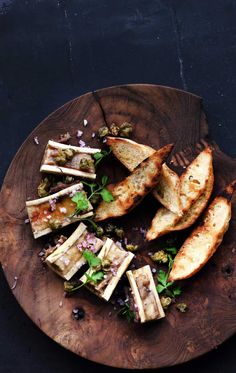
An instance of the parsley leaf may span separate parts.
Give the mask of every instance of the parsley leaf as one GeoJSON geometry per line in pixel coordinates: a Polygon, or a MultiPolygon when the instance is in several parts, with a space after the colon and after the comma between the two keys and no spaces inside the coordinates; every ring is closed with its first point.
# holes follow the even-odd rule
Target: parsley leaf
{"type": "Polygon", "coordinates": [[[125,305],[118,311],[118,315],[119,315],[127,319],[129,323],[135,319],[135,315],[133,311],[132,312],[128,304],[126,302],[125,305]]]}
{"type": "Polygon", "coordinates": [[[177,248],[173,247],[169,247],[171,248],[165,248],[165,252],[166,251],[171,254],[174,255],[178,254],[177,253],[177,248]]]}
{"type": "Polygon", "coordinates": [[[110,202],[114,201],[114,198],[112,194],[108,189],[104,187],[101,191],[100,193],[102,197],[102,199],[106,202],[110,202]]]}
{"type": "Polygon", "coordinates": [[[97,271],[99,272],[95,272],[90,275],[86,273],[85,274],[87,278],[86,284],[88,282],[92,282],[96,284],[96,283],[104,278],[104,272],[102,271],[97,271]]]}
{"type": "Polygon", "coordinates": [[[180,286],[173,287],[174,283],[175,282],[169,282],[168,279],[169,275],[173,265],[174,260],[170,254],[168,254],[168,271],[166,272],[162,270],[159,271],[157,277],[158,283],[156,287],[157,291],[159,294],[163,293],[167,296],[173,298],[181,294],[181,290],[180,286]]]}
{"type": "Polygon", "coordinates": [[[86,260],[90,268],[91,267],[93,268],[96,267],[101,264],[101,259],[96,256],[95,254],[88,250],[86,250],[83,252],[83,256],[86,260]]]}
{"type": "Polygon", "coordinates": [[[100,162],[100,161],[111,153],[111,149],[107,150],[109,151],[103,150],[100,152],[96,152],[98,153],[93,154],[93,158],[94,158],[96,162],[95,163],[95,168],[100,162]]]}
{"type": "Polygon", "coordinates": [[[106,186],[108,182],[108,176],[104,175],[101,180],[101,184],[91,183],[91,184],[87,182],[82,181],[83,184],[90,188],[90,194],[88,198],[88,200],[90,200],[96,196],[98,196],[100,195],[105,202],[110,202],[114,200],[114,198],[112,194],[106,187],[106,186]]]}
{"type": "Polygon", "coordinates": [[[85,193],[83,192],[77,192],[71,199],[76,205],[76,211],[77,215],[80,211],[84,211],[88,209],[89,205],[89,203],[85,193]]]}

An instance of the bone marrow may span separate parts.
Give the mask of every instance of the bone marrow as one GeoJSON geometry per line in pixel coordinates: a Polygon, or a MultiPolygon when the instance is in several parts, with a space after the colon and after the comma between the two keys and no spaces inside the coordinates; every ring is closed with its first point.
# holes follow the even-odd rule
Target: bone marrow
{"type": "Polygon", "coordinates": [[[103,245],[103,241],[98,238],[93,234],[88,232],[85,224],[80,223],[78,227],[68,239],[51,254],[46,258],[46,262],[49,267],[55,272],[66,280],[70,280],[72,277],[86,262],[85,258],[83,257],[83,253],[86,249],[94,253],[98,252],[103,245]]]}
{"type": "Polygon", "coordinates": [[[53,141],[49,140],[45,150],[40,170],[42,172],[60,174],[64,174],[87,178],[94,179],[96,178],[94,159],[91,155],[102,151],[100,149],[85,147],[78,147],[70,145],[58,143],[53,141]]]}
{"type": "MultiPolygon", "coordinates": [[[[101,298],[107,301],[109,300],[117,285],[122,276],[127,269],[130,263],[134,256],[131,252],[128,252],[119,247],[109,238],[107,238],[105,243],[98,255],[98,258],[101,259],[102,265],[102,269],[104,272],[104,278],[100,282],[96,284],[90,283],[86,284],[86,287],[101,298]]],[[[81,277],[81,282],[85,283],[87,278],[86,274],[90,275],[95,271],[90,269],[81,277]]]]}
{"type": "Polygon", "coordinates": [[[149,265],[140,268],[133,271],[127,271],[126,274],[128,278],[130,285],[131,289],[130,296],[130,305],[135,315],[135,320],[142,323],[153,320],[159,319],[165,317],[165,315],[157,292],[153,278],[151,270],[149,265]]]}
{"type": "Polygon", "coordinates": [[[45,235],[52,232],[52,231],[63,227],[68,225],[72,223],[93,215],[93,207],[87,199],[86,193],[83,190],[83,183],[78,183],[49,196],[26,202],[26,206],[34,237],[35,238],[45,235]],[[87,206],[86,210],[78,212],[76,203],[72,201],[73,196],[78,192],[82,193],[84,197],[87,201],[87,206]]]}

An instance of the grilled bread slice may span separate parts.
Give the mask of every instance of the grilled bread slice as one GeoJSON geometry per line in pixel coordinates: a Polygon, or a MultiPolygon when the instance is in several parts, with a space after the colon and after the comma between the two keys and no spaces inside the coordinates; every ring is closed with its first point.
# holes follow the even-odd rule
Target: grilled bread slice
{"type": "Polygon", "coordinates": [[[153,154],[146,160],[139,165],[129,176],[122,181],[110,187],[115,200],[109,203],[104,201],[99,205],[96,211],[95,220],[99,222],[108,218],[117,217],[124,215],[137,205],[158,183],[158,179],[162,164],[165,161],[173,147],[173,144],[168,144],[153,154]]]}
{"type": "MultiPolygon", "coordinates": [[[[183,213],[187,212],[193,203],[197,201],[197,200],[206,188],[207,181],[208,181],[212,171],[212,153],[211,148],[207,147],[198,155],[188,167],[185,172],[181,175],[180,180],[180,197],[182,208],[183,213]]],[[[155,239],[159,237],[172,231],[174,226],[176,225],[181,218],[180,216],[163,207],[158,210],[155,216],[152,221],[151,226],[148,231],[146,237],[148,241],[155,239]]]]}
{"type": "Polygon", "coordinates": [[[201,269],[215,252],[222,241],[224,235],[228,228],[231,217],[231,204],[230,200],[232,195],[233,189],[231,184],[227,189],[227,194],[216,197],[210,205],[206,212],[203,222],[197,227],[193,231],[184,243],[180,249],[174,260],[173,266],[169,276],[169,281],[174,281],[188,278],[192,276],[201,269]]]}
{"type": "Polygon", "coordinates": [[[107,137],[107,145],[109,145],[113,153],[118,160],[131,172],[142,162],[153,154],[154,154],[156,150],[148,146],[135,142],[131,140],[117,137],[107,137]]]}
{"type": "MultiPolygon", "coordinates": [[[[163,164],[160,174],[158,186],[153,190],[153,196],[165,207],[178,215],[182,216],[182,212],[180,200],[180,183],[179,176],[173,171],[165,164],[163,164]]],[[[111,148],[113,153],[122,164],[131,172],[144,160],[154,153],[156,151],[150,147],[133,141],[128,139],[113,137],[107,137],[107,143],[111,148]]]]}
{"type": "Polygon", "coordinates": [[[163,164],[160,175],[159,182],[157,186],[153,191],[153,195],[165,208],[178,215],[181,216],[183,215],[181,202],[180,195],[180,179],[178,175],[165,164],[163,164]]]}
{"type": "Polygon", "coordinates": [[[211,170],[209,178],[205,189],[201,196],[196,201],[183,216],[172,229],[172,231],[177,231],[185,229],[189,227],[193,224],[195,223],[195,222],[204,210],[208,202],[212,192],[214,183],[214,178],[213,167],[211,167],[211,170]]]}

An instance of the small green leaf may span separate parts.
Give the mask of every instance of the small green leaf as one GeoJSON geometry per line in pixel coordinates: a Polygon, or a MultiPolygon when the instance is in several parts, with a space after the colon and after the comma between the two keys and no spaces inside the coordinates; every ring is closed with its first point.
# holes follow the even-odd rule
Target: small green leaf
{"type": "Polygon", "coordinates": [[[109,176],[106,175],[102,176],[102,180],[101,178],[102,184],[103,186],[107,185],[108,181],[108,177],[109,176]]]}
{"type": "Polygon", "coordinates": [[[176,286],[173,290],[174,297],[175,296],[177,296],[181,294],[182,292],[181,288],[180,287],[179,285],[177,288],[176,286]]]}
{"type": "Polygon", "coordinates": [[[176,255],[177,253],[177,248],[173,247],[169,248],[165,248],[165,252],[166,250],[167,252],[173,254],[171,255],[176,255]]]}
{"type": "Polygon", "coordinates": [[[95,283],[96,285],[96,283],[104,278],[104,274],[103,271],[99,271],[94,273],[89,277],[91,277],[91,281],[95,283]]]}
{"type": "Polygon", "coordinates": [[[102,197],[102,199],[106,202],[110,202],[114,201],[114,198],[112,194],[107,188],[103,188],[100,193],[102,197]]]}
{"type": "Polygon", "coordinates": [[[103,158],[103,156],[102,152],[96,152],[98,153],[94,153],[93,156],[95,160],[99,160],[99,159],[103,158]]]}
{"type": "Polygon", "coordinates": [[[77,192],[71,199],[76,205],[76,209],[77,207],[78,212],[81,211],[87,210],[89,206],[89,203],[85,193],[83,192],[77,192]]]}
{"type": "Polygon", "coordinates": [[[165,290],[165,286],[164,286],[160,284],[159,283],[156,287],[158,293],[160,294],[161,293],[165,290]]]}
{"type": "Polygon", "coordinates": [[[94,254],[90,251],[86,250],[83,252],[83,256],[86,260],[90,268],[91,267],[96,267],[101,264],[101,259],[99,258],[94,254]]]}

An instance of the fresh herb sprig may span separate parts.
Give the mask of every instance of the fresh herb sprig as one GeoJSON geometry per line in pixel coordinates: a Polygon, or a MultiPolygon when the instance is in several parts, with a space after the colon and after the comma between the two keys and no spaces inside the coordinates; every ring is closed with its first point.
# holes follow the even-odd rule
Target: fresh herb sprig
{"type": "Polygon", "coordinates": [[[70,217],[72,218],[80,213],[80,212],[85,211],[89,208],[89,202],[92,198],[101,196],[102,199],[106,202],[111,202],[115,199],[114,198],[112,194],[106,187],[106,186],[108,182],[108,177],[104,175],[101,180],[101,183],[91,183],[84,181],[81,182],[88,187],[90,191],[89,190],[89,194],[88,198],[86,194],[84,191],[80,191],[75,194],[71,199],[76,205],[76,210],[74,214],[70,217]]]}
{"type": "Polygon", "coordinates": [[[92,282],[96,285],[98,281],[102,280],[104,277],[104,272],[100,269],[101,263],[101,259],[99,258],[93,253],[86,249],[83,253],[83,257],[85,258],[87,263],[88,263],[89,267],[88,273],[85,273],[86,279],[86,281],[79,285],[68,289],[67,292],[71,293],[79,289],[84,286],[88,283],[92,282]],[[100,268],[97,270],[96,272],[96,268],[100,268]]]}
{"type": "Polygon", "coordinates": [[[111,153],[111,149],[107,150],[103,150],[100,152],[96,152],[98,153],[93,154],[93,158],[95,159],[95,167],[106,157],[111,153]]]}
{"type": "Polygon", "coordinates": [[[90,189],[90,194],[88,198],[88,200],[91,200],[94,196],[98,196],[100,195],[105,202],[111,202],[115,199],[114,198],[112,194],[106,187],[106,186],[108,183],[108,176],[104,175],[103,177],[102,175],[101,183],[90,183],[83,181],[81,182],[85,185],[90,189]]]}
{"type": "Polygon", "coordinates": [[[80,213],[81,211],[85,211],[87,210],[89,206],[89,202],[87,197],[85,193],[80,191],[81,192],[78,192],[71,198],[72,200],[76,205],[76,211],[74,215],[76,215],[80,213]]]}
{"type": "Polygon", "coordinates": [[[174,247],[170,248],[166,248],[165,251],[171,253],[167,255],[168,259],[168,271],[166,272],[160,269],[157,277],[158,283],[156,287],[158,293],[161,294],[163,293],[166,296],[173,298],[174,298],[182,293],[180,286],[174,286],[175,282],[169,282],[168,279],[171,270],[173,265],[174,260],[174,256],[173,258],[172,255],[176,255],[177,251],[178,250],[174,247]]]}
{"type": "Polygon", "coordinates": [[[133,311],[132,311],[127,303],[125,303],[125,305],[118,311],[118,315],[120,315],[122,317],[127,319],[129,323],[135,319],[135,315],[133,311]]]}

